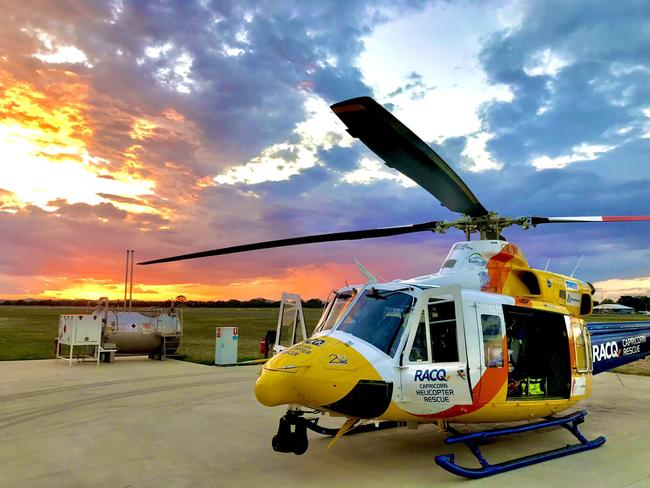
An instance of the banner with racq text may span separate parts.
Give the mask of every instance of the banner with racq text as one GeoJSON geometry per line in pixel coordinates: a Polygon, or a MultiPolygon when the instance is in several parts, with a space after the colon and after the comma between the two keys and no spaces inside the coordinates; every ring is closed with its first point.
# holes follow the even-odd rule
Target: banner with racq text
{"type": "Polygon", "coordinates": [[[598,374],[637,360],[641,359],[650,354],[650,322],[600,322],[586,324],[591,336],[593,364],[593,373],[598,374]]]}

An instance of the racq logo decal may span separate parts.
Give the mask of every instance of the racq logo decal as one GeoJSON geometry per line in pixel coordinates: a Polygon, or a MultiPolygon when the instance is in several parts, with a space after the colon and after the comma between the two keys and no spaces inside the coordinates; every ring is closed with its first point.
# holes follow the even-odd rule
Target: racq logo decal
{"type": "Polygon", "coordinates": [[[592,348],[593,353],[594,361],[599,361],[619,357],[619,352],[618,345],[616,341],[611,341],[598,345],[593,345],[592,348]]]}
{"type": "Polygon", "coordinates": [[[447,381],[447,374],[445,369],[441,369],[421,370],[417,369],[415,373],[414,381],[447,381]]]}

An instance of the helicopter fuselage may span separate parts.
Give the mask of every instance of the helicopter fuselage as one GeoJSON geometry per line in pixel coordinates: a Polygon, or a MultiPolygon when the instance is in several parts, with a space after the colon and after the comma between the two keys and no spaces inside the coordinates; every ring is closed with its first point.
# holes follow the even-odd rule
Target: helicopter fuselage
{"type": "MultiPolygon", "coordinates": [[[[348,417],[333,439],[333,443],[364,418],[417,422],[458,422],[497,422],[545,417],[567,408],[590,395],[592,374],[650,355],[650,323],[598,325],[594,330],[592,350],[590,331],[582,318],[592,312],[594,287],[573,277],[530,268],[520,248],[503,240],[503,230],[514,225],[527,229],[543,224],[650,221],[650,215],[624,216],[528,216],[513,218],[489,211],[442,157],[386,109],[370,97],[356,97],[330,106],[352,137],[359,139],[389,166],[408,177],[438,199],[450,211],[461,214],[461,218],[388,227],[331,232],[230,246],[147,261],[140,264],[152,264],[308,244],[378,238],[424,232],[443,233],[452,228],[463,231],[468,241],[455,244],[438,273],[389,283],[376,283],[373,275],[359,267],[371,283],[339,289],[326,307],[312,337],[274,356],[264,367],[254,389],[259,402],[269,406],[290,404],[271,443],[277,452],[304,453],[308,446],[307,428],[329,436],[330,429],[316,427],[317,419],[306,419],[301,406],[348,417]],[[478,234],[482,240],[469,241],[472,234],[478,234]]],[[[452,456],[438,456],[435,462],[452,472],[469,477],[483,476],[598,447],[605,442],[604,436],[589,442],[577,429],[587,412],[581,412],[560,418],[546,419],[528,426],[468,435],[447,439],[451,442],[466,442],[483,467],[477,470],[463,468],[455,464],[452,456]],[[579,440],[579,444],[491,466],[481,457],[476,444],[490,437],[561,425],[579,440]]]]}
{"type": "MultiPolygon", "coordinates": [[[[442,157],[386,109],[370,97],[356,97],[330,106],[352,137],[357,138],[385,162],[436,197],[444,207],[462,216],[453,220],[429,221],[406,225],[331,232],[242,244],[146,261],[138,264],[153,264],[309,244],[379,238],[424,232],[443,233],[451,229],[463,231],[468,241],[455,244],[438,273],[380,284],[363,266],[359,268],[371,283],[339,289],[326,307],[312,337],[281,352],[266,363],[255,386],[256,398],[266,406],[289,404],[272,441],[274,451],[304,453],[308,446],[307,428],[338,439],[364,419],[428,422],[467,422],[512,421],[544,417],[567,408],[590,395],[592,374],[650,355],[650,324],[608,324],[595,327],[593,350],[590,332],[582,318],[592,312],[594,287],[573,277],[530,268],[520,248],[503,240],[503,230],[514,225],[527,229],[543,224],[650,221],[650,215],[624,216],[526,216],[514,218],[489,211],[442,157]],[[301,406],[348,417],[337,432],[316,426],[317,419],[306,419],[301,406]],[[469,241],[472,234],[478,234],[481,240],[469,241]]],[[[484,476],[599,447],[606,441],[603,436],[589,442],[577,429],[587,412],[580,412],[560,418],[546,419],[528,426],[447,438],[451,442],[466,442],[483,468],[476,470],[455,465],[453,455],[436,457],[436,462],[451,472],[469,477],[484,476]],[[492,466],[481,456],[476,443],[491,437],[560,425],[567,428],[580,443],[492,466]]]]}
{"type": "Polygon", "coordinates": [[[445,420],[460,422],[489,422],[519,420],[547,416],[566,409],[591,394],[592,354],[585,323],[578,315],[581,308],[592,310],[589,285],[569,277],[529,268],[521,251],[512,244],[501,241],[470,241],[455,244],[437,274],[380,284],[370,283],[340,290],[327,306],[312,336],[271,359],[265,366],[256,386],[257,397],[265,405],[294,404],[355,418],[426,422],[445,420]]]}

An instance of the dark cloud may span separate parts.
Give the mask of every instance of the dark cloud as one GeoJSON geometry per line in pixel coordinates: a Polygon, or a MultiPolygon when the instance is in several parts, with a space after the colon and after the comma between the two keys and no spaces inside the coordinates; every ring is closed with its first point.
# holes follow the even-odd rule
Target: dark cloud
{"type": "MultiPolygon", "coordinates": [[[[57,199],[52,201],[48,202],[48,206],[55,208],[53,214],[59,217],[64,216],[73,220],[102,219],[110,219],[114,221],[122,221],[126,219],[129,214],[125,211],[117,208],[110,203],[101,203],[93,205],[85,203],[76,203],[70,204],[64,199],[57,199]]],[[[119,201],[119,199],[114,200],[119,201]]]]}
{"type": "Polygon", "coordinates": [[[618,5],[607,2],[540,2],[523,4],[525,11],[519,27],[494,34],[482,48],[481,61],[490,81],[507,85],[515,96],[511,102],[490,102],[483,107],[481,114],[484,129],[497,135],[489,142],[489,149],[498,159],[509,165],[528,165],[532,157],[542,155],[555,157],[572,152],[572,148],[583,143],[613,145],[625,144],[626,140],[637,137],[645,117],[640,109],[650,102],[650,46],[648,32],[650,25],[650,6],[644,2],[626,2],[618,5]],[[629,127],[631,132],[621,135],[616,130],[629,127]]]}
{"type": "MultiPolygon", "coordinates": [[[[103,158],[121,152],[129,145],[130,116],[156,115],[170,105],[197,124],[199,130],[212,147],[211,160],[212,172],[217,173],[220,165],[244,162],[271,144],[288,138],[296,123],[304,119],[304,88],[332,102],[348,97],[372,93],[353,62],[363,48],[363,37],[386,18],[378,13],[405,8],[393,2],[320,2],[294,3],[220,2],[124,2],[120,9],[112,8],[105,1],[70,9],[44,9],[35,1],[12,6],[12,22],[3,26],[0,36],[8,41],[5,45],[16,72],[33,71],[24,77],[31,80],[40,63],[30,56],[43,47],[32,34],[36,28],[51,35],[61,44],[72,44],[85,52],[93,68],[73,64],[66,68],[80,73],[93,87],[91,112],[101,124],[95,135],[96,149],[104,148],[103,158]],[[186,74],[179,67],[184,61],[188,66],[186,74]]],[[[186,165],[201,164],[190,160],[186,165]]]]}
{"type": "MultiPolygon", "coordinates": [[[[539,2],[522,3],[523,16],[518,27],[498,32],[486,39],[479,58],[490,82],[508,86],[513,94],[512,101],[493,101],[485,104],[479,113],[484,131],[495,134],[486,147],[495,159],[506,164],[502,170],[477,173],[459,172],[486,207],[506,215],[628,215],[650,214],[650,174],[647,170],[647,157],[650,141],[640,136],[647,131],[648,119],[642,110],[650,105],[650,7],[644,1],[613,4],[609,2],[539,2]],[[552,158],[574,155],[575,161],[563,168],[538,171],[531,165],[535,158],[546,156],[552,158]],[[582,162],[574,149],[583,144],[614,148],[593,157],[583,156],[582,162]]],[[[650,274],[647,253],[648,225],[640,224],[592,224],[543,226],[529,231],[509,229],[504,234],[524,248],[532,264],[544,268],[547,257],[552,259],[551,269],[569,274],[582,253],[586,256],[578,274],[594,280],[615,276],[630,277],[650,274]]],[[[463,165],[464,138],[446,140],[437,148],[453,162],[463,165]]]]}
{"type": "Polygon", "coordinates": [[[326,149],[319,149],[317,155],[320,161],[330,170],[344,172],[351,171],[356,167],[361,154],[365,152],[363,146],[360,144],[354,144],[351,148],[336,146],[326,149]]]}
{"type": "Polygon", "coordinates": [[[425,97],[428,92],[435,89],[435,86],[428,86],[423,80],[422,75],[416,72],[411,72],[407,77],[407,82],[403,85],[398,87],[387,95],[388,98],[393,98],[403,94],[407,94],[411,100],[419,100],[425,97]]]}
{"type": "Polygon", "coordinates": [[[125,197],[123,196],[104,193],[97,193],[97,195],[105,199],[114,201],[122,203],[129,203],[139,205],[145,204],[145,201],[129,197],[125,197]]]}
{"type": "Polygon", "coordinates": [[[466,148],[467,144],[467,136],[459,136],[457,137],[451,137],[446,139],[439,144],[434,143],[430,143],[431,147],[447,162],[454,162],[459,165],[465,158],[461,155],[466,148]]]}

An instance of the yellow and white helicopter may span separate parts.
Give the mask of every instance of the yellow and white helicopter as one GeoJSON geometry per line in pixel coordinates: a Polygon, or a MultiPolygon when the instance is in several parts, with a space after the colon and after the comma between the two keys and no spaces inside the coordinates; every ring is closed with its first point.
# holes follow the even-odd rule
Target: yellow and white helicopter
{"type": "Polygon", "coordinates": [[[359,138],[391,167],[397,169],[437,197],[446,208],[464,215],[455,221],[434,221],[405,226],[331,233],[248,244],[148,261],[142,265],[312,243],[384,237],[419,232],[442,233],[451,228],[463,230],[467,240],[454,244],[438,273],[385,283],[371,282],[337,289],[310,338],[274,356],[265,364],[254,389],[258,400],[266,406],[289,405],[271,445],[277,451],[303,454],[308,447],[307,429],[339,438],[347,432],[372,428],[377,421],[388,421],[382,425],[435,423],[451,433],[446,443],[465,443],[481,464],[478,468],[458,466],[451,455],[435,457],[438,464],[452,473],[471,478],[482,477],[598,447],[606,441],[603,437],[588,441],[577,429],[587,412],[581,411],[560,417],[554,416],[591,395],[593,375],[650,355],[650,322],[586,324],[582,318],[592,312],[593,285],[575,278],[529,267],[522,250],[502,237],[504,228],[515,225],[527,228],[541,224],[581,222],[620,222],[650,220],[650,216],[614,217],[503,217],[487,211],[456,173],[432,149],[372,98],[360,97],[331,106],[353,137],[359,138]],[[554,426],[563,426],[577,437],[576,444],[496,464],[488,464],[478,448],[490,438],[554,426]],[[516,426],[465,434],[455,431],[449,424],[530,421],[516,426]],[[339,430],[319,426],[313,412],[326,412],[348,418],[339,430]],[[469,240],[477,232],[480,240],[469,240]]]}

